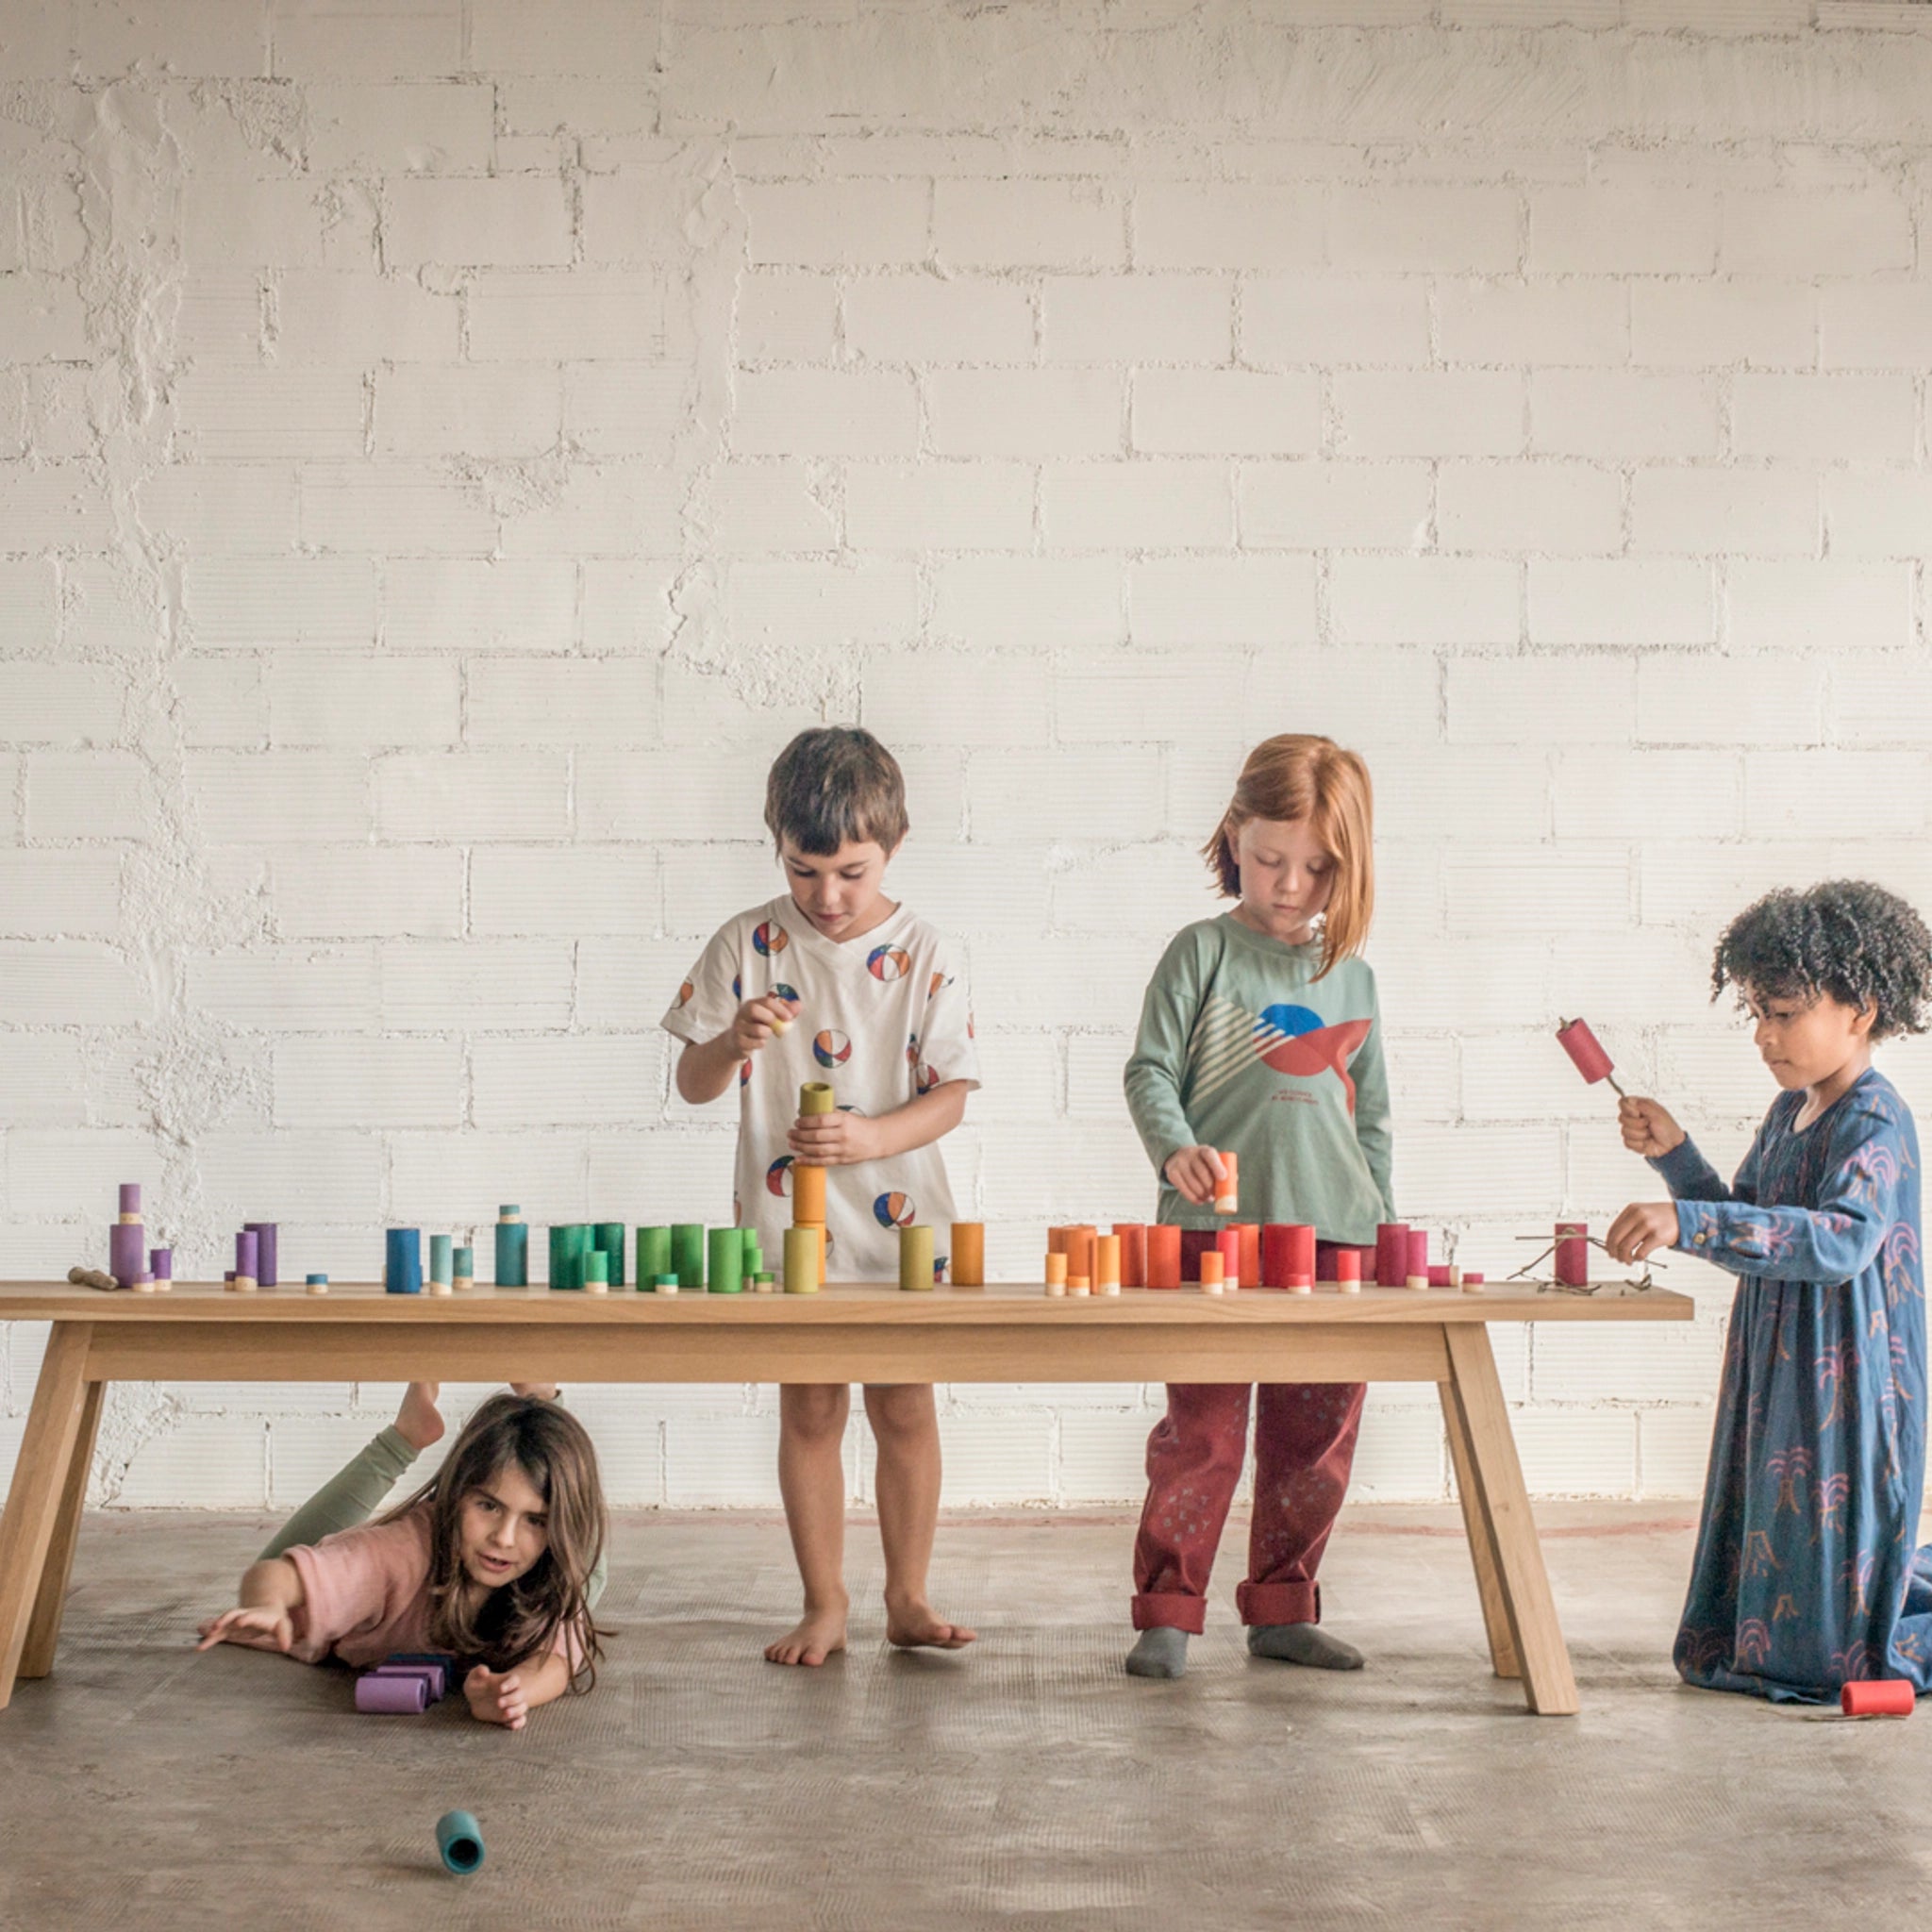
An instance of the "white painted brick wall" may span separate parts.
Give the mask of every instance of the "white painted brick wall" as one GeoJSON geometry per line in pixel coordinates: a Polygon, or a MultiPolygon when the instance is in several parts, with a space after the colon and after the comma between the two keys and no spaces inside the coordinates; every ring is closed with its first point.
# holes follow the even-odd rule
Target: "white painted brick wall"
{"type": "MultiPolygon", "coordinates": [[[[52,1272],[102,1246],[114,1181],[136,1177],[195,1268],[217,1267],[231,1217],[279,1215],[290,1262],[366,1274],[387,1218],[487,1236],[499,1199],[546,1218],[727,1212],[730,1112],[675,1102],[658,1015],[708,930],[778,884],[759,826],[763,770],[801,725],[858,717],[902,752],[916,829],[893,877],[967,948],[988,1078],[951,1155],[1001,1271],[1029,1268],[1047,1218],[1144,1214],[1152,1185],[1118,1091],[1148,969],[1175,925],[1210,908],[1196,854],[1246,745],[1268,729],[1326,729],[1367,754],[1379,797],[1378,970],[1393,1062],[1400,1201],[1498,1271],[1558,1211],[1603,1217],[1654,1186],[1548,1038],[1558,1015],[1590,1013],[1632,1077],[1667,1092],[1723,1162],[1740,1153],[1765,1090],[1706,963],[1718,921],[1768,886],[1861,872],[1932,903],[1932,649],[1926,630],[1932,8],[1719,8],[1680,0],[1258,0],[1108,8],[481,0],[369,9],[139,0],[39,10],[8,48],[35,108],[0,184],[0,1272],[52,1272]]],[[[1499,1337],[1530,1481],[1543,1491],[1682,1497],[1702,1477],[1724,1281],[1686,1263],[1694,1327],[1499,1337]]],[[[390,1389],[125,1391],[98,1492],[122,1505],[285,1506],[380,1422],[390,1389]]],[[[949,1502],[1130,1502],[1158,1390],[1077,1386],[948,1391],[949,1502]]],[[[618,1502],[774,1504],[770,1390],[582,1390],[618,1502]]],[[[1446,1497],[1444,1442],[1428,1391],[1377,1391],[1356,1470],[1361,1495],[1446,1497]]],[[[0,1336],[0,1465],[13,1456],[43,1341],[0,1336]]],[[[1908,1096],[1932,1104],[1932,1050],[1890,1055],[1908,1096]]],[[[847,1469],[867,1494],[873,1445],[855,1428],[847,1469]]]]}

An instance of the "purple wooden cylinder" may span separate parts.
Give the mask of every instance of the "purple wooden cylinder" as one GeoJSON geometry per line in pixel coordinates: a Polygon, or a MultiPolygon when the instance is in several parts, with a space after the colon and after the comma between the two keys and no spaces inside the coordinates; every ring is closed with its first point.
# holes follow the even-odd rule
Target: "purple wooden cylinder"
{"type": "Polygon", "coordinates": [[[445,1669],[441,1664],[387,1662],[372,1671],[369,1674],[389,1677],[411,1677],[420,1679],[425,1685],[427,1703],[439,1703],[446,1693],[445,1669]]]}
{"type": "Polygon", "coordinates": [[[145,1258],[144,1231],[140,1224],[116,1223],[109,1227],[109,1271],[123,1288],[130,1288],[142,1272],[145,1258]]]}
{"type": "Polygon", "coordinates": [[[275,1286],[277,1279],[277,1245],[278,1224],[268,1223],[251,1223],[243,1225],[256,1234],[258,1241],[258,1283],[262,1287],[275,1286]]]}
{"type": "Polygon", "coordinates": [[[358,1711],[383,1714],[421,1714],[428,1705],[428,1687],[423,1673],[387,1674],[373,1673],[360,1677],[356,1685],[355,1701],[358,1711]]]}
{"type": "Polygon", "coordinates": [[[149,1271],[156,1280],[173,1280],[173,1258],[171,1247],[158,1247],[149,1250],[149,1271]]]}
{"type": "Polygon", "coordinates": [[[257,1272],[258,1261],[258,1239],[254,1231],[243,1229],[235,1235],[235,1276],[260,1281],[257,1272]]]}
{"type": "Polygon", "coordinates": [[[137,1183],[119,1183],[119,1213],[124,1214],[139,1215],[142,1211],[142,1185],[137,1183]]]}

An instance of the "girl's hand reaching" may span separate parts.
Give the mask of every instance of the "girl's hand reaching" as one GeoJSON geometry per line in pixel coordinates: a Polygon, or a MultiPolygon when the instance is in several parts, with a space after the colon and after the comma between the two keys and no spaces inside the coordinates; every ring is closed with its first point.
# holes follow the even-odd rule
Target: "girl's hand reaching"
{"type": "Polygon", "coordinates": [[[1642,1259],[1657,1250],[1675,1246],[1679,1237],[1679,1220],[1675,1204],[1666,1203],[1636,1203],[1625,1207],[1611,1224],[1604,1241],[1610,1257],[1624,1266],[1642,1259]]]}
{"type": "Polygon", "coordinates": [[[1672,1152],[1685,1141],[1687,1135],[1665,1108],[1651,1098],[1625,1096],[1619,1101],[1618,1114],[1624,1145],[1631,1151],[1646,1158],[1658,1158],[1672,1152]]]}
{"type": "Polygon", "coordinates": [[[243,1606],[230,1609],[198,1625],[201,1641],[195,1648],[202,1653],[223,1642],[288,1654],[293,1641],[292,1622],[289,1610],[278,1606],[243,1606]]]}
{"type": "Polygon", "coordinates": [[[1178,1149],[1169,1157],[1163,1171],[1165,1179],[1193,1206],[1208,1206],[1214,1200],[1217,1183],[1225,1176],[1226,1168],[1218,1150],[1205,1145],[1192,1145],[1178,1149]]]}
{"type": "Polygon", "coordinates": [[[796,1007],[777,994],[767,994],[743,1002],[733,1020],[730,1034],[734,1048],[740,1056],[748,1058],[758,1051],[787,1027],[796,1016],[796,1007]]]}
{"type": "Polygon", "coordinates": [[[499,1674],[479,1664],[469,1673],[464,1681],[464,1692],[474,1718],[515,1730],[525,1727],[529,1707],[526,1693],[517,1670],[499,1674]]]}

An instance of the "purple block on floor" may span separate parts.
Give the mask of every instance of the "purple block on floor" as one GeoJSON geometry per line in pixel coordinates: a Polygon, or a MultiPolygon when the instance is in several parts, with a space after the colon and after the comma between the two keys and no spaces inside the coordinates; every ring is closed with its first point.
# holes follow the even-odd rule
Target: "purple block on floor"
{"type": "Polygon", "coordinates": [[[446,1690],[445,1674],[441,1665],[384,1663],[371,1671],[370,1675],[395,1678],[413,1678],[423,1682],[427,1704],[434,1704],[441,1701],[446,1690]]]}
{"type": "Polygon", "coordinates": [[[277,1284],[277,1267],[278,1224],[270,1223],[243,1224],[246,1229],[256,1234],[258,1241],[258,1269],[257,1277],[259,1287],[271,1287],[277,1284]]]}
{"type": "Polygon", "coordinates": [[[427,1683],[421,1673],[392,1675],[371,1673],[358,1679],[354,1696],[358,1711],[379,1714],[422,1714],[428,1705],[427,1683]]]}
{"type": "Polygon", "coordinates": [[[138,1224],[117,1223],[109,1228],[109,1272],[123,1288],[130,1288],[142,1270],[145,1258],[144,1230],[138,1224]]]}
{"type": "Polygon", "coordinates": [[[432,1694],[437,1699],[448,1693],[455,1670],[455,1659],[446,1653],[408,1653],[394,1655],[386,1659],[381,1669],[413,1669],[433,1671],[437,1675],[432,1694]]]}
{"type": "Polygon", "coordinates": [[[171,1247],[158,1247],[149,1250],[149,1271],[156,1280],[173,1280],[173,1259],[171,1247]]]}

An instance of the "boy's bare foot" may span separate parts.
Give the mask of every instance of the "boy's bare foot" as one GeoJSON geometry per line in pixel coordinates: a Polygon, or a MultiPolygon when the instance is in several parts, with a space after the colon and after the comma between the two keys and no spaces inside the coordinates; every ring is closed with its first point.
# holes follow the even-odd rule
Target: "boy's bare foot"
{"type": "Polygon", "coordinates": [[[408,1387],[396,1416],[394,1427],[419,1453],[439,1441],[445,1432],[446,1425],[438,1407],[440,1383],[411,1382],[408,1387]]]}
{"type": "Polygon", "coordinates": [[[554,1402],[558,1399],[559,1388],[556,1383],[512,1383],[508,1385],[512,1393],[520,1397],[536,1397],[554,1402]]]}
{"type": "Polygon", "coordinates": [[[843,1606],[820,1611],[808,1611],[790,1633],[766,1647],[764,1655],[767,1661],[787,1665],[820,1666],[832,1655],[846,1649],[847,1634],[846,1609],[843,1606]]]}
{"type": "Polygon", "coordinates": [[[975,1631],[945,1621],[922,1597],[895,1605],[888,1603],[887,1641],[900,1648],[933,1647],[951,1650],[962,1648],[975,1641],[975,1631]]]}

